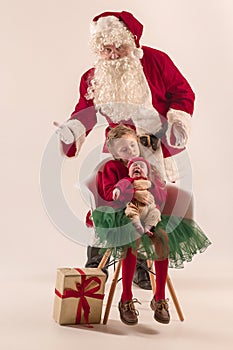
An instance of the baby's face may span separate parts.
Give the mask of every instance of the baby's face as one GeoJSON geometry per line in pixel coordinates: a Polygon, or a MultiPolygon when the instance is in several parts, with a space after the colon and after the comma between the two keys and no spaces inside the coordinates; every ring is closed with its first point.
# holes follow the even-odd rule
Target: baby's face
{"type": "Polygon", "coordinates": [[[114,154],[113,154],[116,159],[122,159],[123,161],[127,161],[132,158],[134,157],[138,157],[140,153],[140,152],[137,140],[133,135],[125,135],[120,138],[115,140],[114,143],[114,154]]]}
{"type": "Polygon", "coordinates": [[[146,178],[148,174],[148,169],[146,163],[142,161],[136,161],[131,164],[129,168],[129,177],[133,178],[138,177],[144,177],[146,178]]]}

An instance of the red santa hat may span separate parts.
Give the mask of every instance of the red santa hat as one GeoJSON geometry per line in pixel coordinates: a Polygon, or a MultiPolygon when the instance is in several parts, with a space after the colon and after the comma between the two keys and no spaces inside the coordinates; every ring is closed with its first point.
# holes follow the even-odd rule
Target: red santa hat
{"type": "Polygon", "coordinates": [[[144,162],[147,166],[148,170],[148,174],[150,171],[150,164],[145,158],[141,157],[134,157],[132,158],[131,158],[127,165],[128,169],[129,169],[132,164],[132,163],[140,161],[140,162],[144,162]]]}
{"type": "Polygon", "coordinates": [[[113,43],[120,46],[123,43],[130,45],[132,41],[135,45],[134,55],[141,58],[143,53],[140,47],[139,41],[142,35],[143,30],[143,26],[131,13],[124,11],[121,12],[105,12],[101,14],[94,17],[91,27],[92,40],[94,39],[96,47],[96,51],[100,49],[100,45],[113,44],[113,43]]]}

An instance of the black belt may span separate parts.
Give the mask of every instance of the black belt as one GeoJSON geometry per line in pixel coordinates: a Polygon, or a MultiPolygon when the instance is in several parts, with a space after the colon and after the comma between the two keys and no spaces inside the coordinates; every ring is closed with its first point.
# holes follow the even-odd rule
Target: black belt
{"type": "Polygon", "coordinates": [[[151,148],[155,151],[157,149],[158,145],[159,138],[160,140],[166,132],[167,130],[168,124],[166,121],[163,126],[158,132],[153,135],[154,134],[148,134],[140,136],[139,139],[141,144],[146,147],[153,147],[151,148]]]}

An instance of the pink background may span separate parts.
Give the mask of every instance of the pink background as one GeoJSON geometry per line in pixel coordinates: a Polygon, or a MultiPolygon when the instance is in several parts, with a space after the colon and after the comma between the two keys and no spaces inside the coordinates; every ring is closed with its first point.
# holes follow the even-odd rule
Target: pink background
{"type": "MultiPolygon", "coordinates": [[[[0,13],[1,39],[1,151],[1,270],[2,288],[1,328],[3,349],[60,349],[77,346],[80,341],[93,346],[96,334],[83,331],[73,333],[74,329],[60,329],[51,318],[51,311],[56,268],[63,266],[84,266],[86,249],[63,236],[51,222],[44,209],[41,199],[39,178],[41,161],[45,147],[55,130],[52,124],[54,120],[61,122],[68,118],[77,100],[78,94],[78,84],[81,74],[92,65],[93,59],[88,47],[90,21],[95,15],[108,10],[129,10],[144,24],[144,34],[140,43],[165,51],[174,61],[188,80],[196,93],[196,102],[191,137],[188,148],[193,168],[193,183],[195,199],[195,218],[213,243],[206,253],[198,257],[182,271],[174,271],[174,276],[184,303],[190,312],[185,328],[178,323],[166,329],[151,323],[151,328],[159,328],[159,334],[144,332],[141,338],[130,329],[130,335],[138,340],[135,344],[135,349],[145,342],[157,341],[156,346],[173,340],[175,326],[179,335],[178,343],[170,345],[175,349],[195,348],[201,344],[212,349],[219,349],[220,340],[224,337],[227,350],[231,340],[227,325],[232,315],[232,278],[233,257],[231,247],[233,243],[232,226],[232,160],[231,149],[233,105],[232,101],[233,61],[233,22],[232,18],[233,4],[230,0],[203,0],[189,1],[181,0],[159,1],[155,0],[139,1],[77,1],[73,0],[7,1],[2,0],[0,13]],[[195,288],[200,293],[198,306],[202,315],[192,308],[191,302],[195,288]],[[219,332],[221,319],[224,319],[225,334],[219,332]],[[187,290],[186,280],[193,284],[193,288],[187,290]],[[217,313],[216,307],[218,303],[222,305],[217,313]],[[210,305],[205,309],[207,301],[210,305]]],[[[73,207],[83,210],[83,205],[74,187],[78,168],[89,150],[86,144],[79,160],[64,160],[63,185],[73,207]]],[[[103,331],[97,334],[100,345],[106,338],[109,346],[113,348],[111,334],[118,347],[125,343],[125,337],[103,331]]],[[[127,332],[119,320],[115,325],[117,329],[127,332]]],[[[112,324],[118,320],[117,312],[112,324]]]]}

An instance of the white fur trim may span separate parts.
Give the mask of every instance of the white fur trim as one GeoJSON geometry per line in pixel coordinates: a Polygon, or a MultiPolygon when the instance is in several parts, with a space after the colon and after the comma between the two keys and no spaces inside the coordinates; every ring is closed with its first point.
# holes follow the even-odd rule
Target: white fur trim
{"type": "MultiPolygon", "coordinates": [[[[58,132],[60,137],[60,140],[66,144],[71,144],[75,142],[76,144],[76,152],[75,157],[79,154],[81,147],[85,140],[86,130],[86,129],[83,124],[79,121],[75,119],[71,119],[67,121],[59,128],[58,132]]],[[[61,154],[64,155],[63,149],[61,145],[61,154]]]]}
{"type": "Polygon", "coordinates": [[[176,164],[173,158],[174,157],[166,157],[168,158],[164,158],[164,163],[166,176],[166,180],[170,181],[171,182],[176,182],[179,178],[179,172],[176,164]]]}
{"type": "Polygon", "coordinates": [[[77,156],[79,153],[81,149],[83,142],[84,144],[85,138],[85,134],[82,134],[76,141],[76,152],[75,156],[77,156]]]}
{"type": "Polygon", "coordinates": [[[142,49],[140,48],[135,48],[133,51],[133,55],[138,58],[141,59],[142,59],[144,53],[142,49]]]}
{"type": "Polygon", "coordinates": [[[113,123],[118,123],[123,120],[127,121],[127,120],[131,119],[136,127],[137,134],[141,136],[142,135],[150,133],[154,134],[160,130],[162,126],[161,120],[158,112],[152,107],[146,107],[142,105],[131,104],[129,103],[123,103],[112,102],[101,105],[96,105],[96,109],[100,112],[99,113],[110,118],[113,123]]]}
{"type": "Polygon", "coordinates": [[[169,146],[176,148],[184,148],[190,136],[191,130],[191,115],[181,110],[169,109],[168,114],[167,112],[168,128],[166,135],[167,141],[169,146]],[[176,140],[175,144],[171,144],[171,139],[172,127],[176,127],[177,131],[175,135],[176,139],[176,140]]]}
{"type": "Polygon", "coordinates": [[[124,22],[119,20],[116,16],[108,16],[99,18],[97,22],[92,22],[90,28],[91,35],[90,46],[91,50],[98,56],[102,50],[104,45],[108,45],[113,44],[117,47],[123,44],[126,45],[133,50],[136,46],[133,34],[131,32],[124,23],[124,22]]]}
{"type": "Polygon", "coordinates": [[[191,115],[186,112],[183,111],[170,108],[167,114],[167,118],[169,123],[173,123],[173,122],[178,120],[184,123],[186,119],[191,125],[191,115]]]}
{"type": "Polygon", "coordinates": [[[85,140],[86,129],[85,127],[79,120],[75,119],[71,119],[67,121],[66,124],[70,129],[72,132],[73,133],[76,145],[76,152],[75,156],[77,156],[79,153],[81,149],[81,147],[85,140]]]}
{"type": "Polygon", "coordinates": [[[111,32],[113,28],[117,28],[122,29],[122,27],[125,27],[124,23],[114,16],[107,16],[105,17],[101,17],[97,20],[99,21],[93,22],[91,23],[90,28],[91,35],[94,35],[98,33],[107,32],[111,32]]]}

